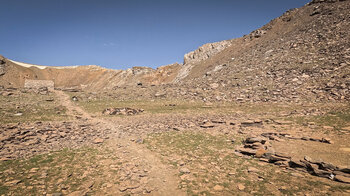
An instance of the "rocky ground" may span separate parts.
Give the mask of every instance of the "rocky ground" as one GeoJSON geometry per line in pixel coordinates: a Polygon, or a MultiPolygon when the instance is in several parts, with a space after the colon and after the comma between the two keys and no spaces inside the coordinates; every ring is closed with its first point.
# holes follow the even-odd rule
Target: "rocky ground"
{"type": "Polygon", "coordinates": [[[156,96],[153,92],[149,92],[149,97],[138,98],[130,96],[128,100],[119,98],[125,94],[131,94],[132,88],[118,94],[108,93],[48,91],[44,89],[39,91],[4,89],[1,91],[2,117],[0,137],[1,156],[0,169],[0,195],[7,195],[144,195],[319,195],[350,195],[349,174],[350,147],[348,142],[350,138],[349,122],[350,114],[349,105],[341,102],[317,103],[258,103],[231,103],[223,101],[210,102],[197,100],[187,101],[175,97],[171,99],[167,96],[156,96]],[[46,114],[46,118],[39,119],[46,114]]]}
{"type": "Polygon", "coordinates": [[[145,67],[136,67],[125,70],[109,70],[96,66],[90,66],[37,69],[37,65],[19,64],[0,56],[0,195],[222,195],[350,195],[350,48],[349,38],[350,0],[314,0],[301,8],[292,9],[262,27],[241,38],[206,44],[184,56],[184,62],[161,67],[155,70],[145,67]],[[42,86],[28,85],[36,89],[23,89],[27,79],[40,80],[55,84],[56,89],[52,91],[42,86]]]}

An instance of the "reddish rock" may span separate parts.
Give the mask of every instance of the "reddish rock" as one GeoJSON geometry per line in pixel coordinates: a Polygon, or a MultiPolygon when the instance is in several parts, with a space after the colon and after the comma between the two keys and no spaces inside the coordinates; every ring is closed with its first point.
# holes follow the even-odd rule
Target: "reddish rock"
{"type": "Polygon", "coordinates": [[[265,153],[267,153],[267,151],[265,149],[261,148],[257,150],[255,156],[255,157],[260,158],[264,157],[265,153]]]}
{"type": "Polygon", "coordinates": [[[99,144],[104,142],[104,139],[100,138],[97,138],[93,140],[94,145],[95,144],[99,144]]]}

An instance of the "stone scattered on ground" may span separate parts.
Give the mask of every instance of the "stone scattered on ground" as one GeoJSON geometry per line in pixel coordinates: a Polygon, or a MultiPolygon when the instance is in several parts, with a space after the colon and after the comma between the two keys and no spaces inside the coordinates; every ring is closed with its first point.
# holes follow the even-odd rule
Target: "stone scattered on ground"
{"type": "Polygon", "coordinates": [[[0,154],[3,160],[6,159],[11,159],[23,157],[29,157],[34,155],[57,150],[67,147],[77,147],[85,145],[83,144],[96,143],[103,143],[103,138],[107,138],[111,131],[97,128],[93,125],[85,122],[36,122],[34,123],[24,123],[0,125],[0,154]]]}
{"type": "MultiPolygon", "coordinates": [[[[341,168],[343,167],[336,166],[330,163],[325,162],[321,160],[313,160],[309,157],[305,156],[303,160],[299,160],[294,158],[287,154],[281,153],[274,149],[269,143],[266,139],[259,137],[249,137],[244,140],[244,145],[236,148],[236,152],[238,152],[244,155],[254,156],[262,161],[266,161],[280,166],[287,167],[295,169],[304,171],[317,176],[334,180],[341,182],[348,183],[350,172],[346,169],[341,168]]],[[[254,173],[259,172],[259,170],[255,168],[249,167],[247,172],[254,173]]],[[[325,143],[330,143],[328,139],[323,139],[319,140],[315,140],[325,143]]],[[[270,135],[269,132],[267,135],[270,135]]],[[[266,134],[262,135],[266,136],[266,134]]]]}

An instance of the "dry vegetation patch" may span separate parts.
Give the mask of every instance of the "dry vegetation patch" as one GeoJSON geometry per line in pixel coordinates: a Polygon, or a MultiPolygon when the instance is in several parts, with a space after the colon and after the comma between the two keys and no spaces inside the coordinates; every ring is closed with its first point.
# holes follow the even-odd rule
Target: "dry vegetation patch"
{"type": "Polygon", "coordinates": [[[15,91],[11,92],[7,92],[0,96],[0,122],[3,123],[31,122],[36,121],[53,121],[66,120],[70,118],[66,114],[66,108],[60,105],[53,94],[49,92],[46,94],[40,94],[35,92],[25,91],[15,91]]]}
{"type": "Polygon", "coordinates": [[[73,150],[69,149],[63,149],[63,150],[41,155],[37,155],[29,159],[20,159],[0,162],[0,195],[36,195],[49,194],[63,192],[67,193],[75,191],[86,183],[99,173],[90,172],[88,176],[85,172],[94,167],[95,157],[98,151],[95,149],[87,147],[81,147],[83,148],[73,150]]]}

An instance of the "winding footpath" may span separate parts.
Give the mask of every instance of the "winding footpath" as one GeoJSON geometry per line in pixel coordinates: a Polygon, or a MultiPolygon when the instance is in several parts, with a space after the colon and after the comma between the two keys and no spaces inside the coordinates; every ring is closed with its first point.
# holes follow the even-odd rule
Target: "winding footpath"
{"type": "MultiPolygon", "coordinates": [[[[93,124],[97,124],[97,128],[102,129],[109,129],[112,133],[106,141],[102,145],[106,152],[114,152],[111,154],[100,155],[101,159],[96,161],[98,164],[98,168],[102,169],[101,175],[94,179],[95,183],[98,182],[105,185],[100,188],[93,188],[93,192],[99,195],[118,195],[133,194],[137,195],[141,194],[158,195],[166,196],[167,195],[178,195],[176,196],[186,195],[183,191],[178,188],[180,179],[176,176],[178,172],[168,165],[163,164],[156,154],[147,149],[144,145],[133,142],[127,134],[120,133],[116,124],[108,120],[92,116],[81,108],[72,102],[70,97],[62,91],[54,91],[61,104],[67,108],[67,114],[76,117],[77,119],[86,121],[93,124]],[[113,168],[118,164],[118,173],[113,173],[113,168]],[[110,156],[114,156],[117,160],[111,159],[106,159],[110,156]],[[114,184],[114,180],[119,182],[114,184]]],[[[81,194],[81,192],[70,194],[75,195],[81,194]]]]}

